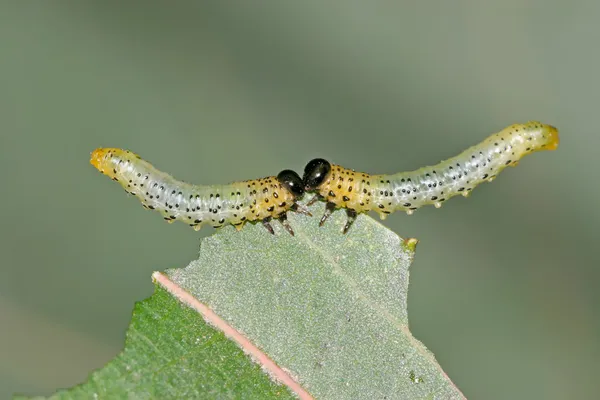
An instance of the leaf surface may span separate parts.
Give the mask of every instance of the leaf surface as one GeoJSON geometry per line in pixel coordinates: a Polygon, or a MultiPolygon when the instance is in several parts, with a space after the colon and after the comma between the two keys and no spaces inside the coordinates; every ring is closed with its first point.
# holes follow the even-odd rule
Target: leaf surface
{"type": "Polygon", "coordinates": [[[196,311],[183,305],[168,292],[157,285],[155,292],[151,297],[136,304],[131,323],[127,331],[125,349],[113,360],[90,376],[86,382],[70,389],[58,391],[51,399],[226,399],[232,398],[291,399],[295,398],[286,387],[276,384],[233,343],[220,332],[206,324],[196,311]]]}
{"type": "MultiPolygon", "coordinates": [[[[73,388],[56,393],[54,398],[262,398],[293,398],[292,391],[269,378],[266,367],[242,344],[243,350],[204,320],[192,306],[194,302],[206,306],[263,352],[317,399],[465,399],[462,394],[446,375],[426,347],[413,337],[408,329],[407,302],[409,267],[414,257],[416,239],[404,240],[368,216],[360,215],[346,236],[340,232],[346,218],[344,211],[337,211],[321,229],[316,218],[292,213],[289,220],[297,235],[291,236],[275,221],[275,236],[259,225],[248,224],[239,232],[232,227],[227,227],[202,240],[199,259],[185,268],[168,270],[168,275],[175,289],[158,285],[154,295],[136,305],[123,352],[103,368],[93,373],[87,382],[73,388]],[[193,300],[181,303],[178,293],[183,293],[193,300]]],[[[316,216],[323,212],[323,204],[317,204],[310,209],[316,216]]]]}
{"type": "MultiPolygon", "coordinates": [[[[289,371],[304,388],[318,399],[422,398],[459,399],[464,397],[444,373],[432,354],[408,332],[407,299],[409,267],[413,259],[416,240],[404,240],[368,216],[361,214],[346,236],[341,233],[346,214],[341,210],[333,214],[324,227],[319,227],[319,219],[296,214],[289,217],[296,234],[291,236],[275,222],[276,235],[271,235],[260,225],[244,227],[241,232],[226,228],[202,241],[199,259],[185,268],[168,271],[171,279],[213,310],[246,336],[282,367],[289,371]]],[[[323,203],[311,207],[313,214],[318,215],[323,212],[323,203]]]]}

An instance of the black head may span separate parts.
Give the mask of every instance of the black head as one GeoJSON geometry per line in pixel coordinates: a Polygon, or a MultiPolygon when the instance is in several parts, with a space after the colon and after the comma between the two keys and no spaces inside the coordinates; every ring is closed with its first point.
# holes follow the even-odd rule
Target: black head
{"type": "Polygon", "coordinates": [[[303,182],[304,184],[305,190],[309,191],[317,189],[323,182],[327,177],[331,169],[331,164],[327,161],[323,159],[318,158],[314,159],[307,164],[304,170],[303,182]]]}
{"type": "Polygon", "coordinates": [[[291,170],[282,170],[277,176],[277,180],[291,193],[296,197],[301,197],[304,193],[304,189],[302,181],[299,175],[295,172],[291,170]]]}

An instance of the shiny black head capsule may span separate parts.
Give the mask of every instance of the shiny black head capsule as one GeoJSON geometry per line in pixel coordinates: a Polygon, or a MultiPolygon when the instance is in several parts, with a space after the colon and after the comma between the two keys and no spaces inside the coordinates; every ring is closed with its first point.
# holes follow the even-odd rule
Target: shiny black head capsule
{"type": "Polygon", "coordinates": [[[291,193],[296,197],[301,197],[304,193],[304,189],[302,180],[299,175],[295,172],[291,170],[282,170],[277,176],[277,180],[291,193]]]}
{"type": "Polygon", "coordinates": [[[307,164],[304,171],[303,181],[305,190],[309,191],[317,189],[321,185],[328,175],[331,169],[331,164],[327,161],[323,159],[318,158],[314,159],[307,164]]]}

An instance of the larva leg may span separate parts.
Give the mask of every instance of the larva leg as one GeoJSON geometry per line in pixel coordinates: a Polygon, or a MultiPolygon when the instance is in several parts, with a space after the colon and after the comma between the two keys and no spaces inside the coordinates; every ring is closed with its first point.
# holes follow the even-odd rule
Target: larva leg
{"type": "Polygon", "coordinates": [[[279,220],[285,229],[293,236],[295,236],[294,232],[287,219],[287,215],[288,214],[284,213],[279,216],[279,220]]]}
{"type": "Polygon", "coordinates": [[[312,213],[304,206],[300,204],[296,203],[294,203],[290,208],[292,211],[312,217],[312,213]]]}
{"type": "Polygon", "coordinates": [[[272,219],[272,217],[266,217],[268,218],[264,218],[262,221],[263,226],[272,234],[274,234],[274,230],[271,224],[270,223],[272,219]]]}
{"type": "Polygon", "coordinates": [[[319,226],[323,226],[325,222],[336,208],[336,204],[331,202],[327,202],[326,204],[326,208],[325,212],[322,217],[320,221],[319,226]]]}
{"type": "Polygon", "coordinates": [[[321,194],[317,194],[305,205],[310,206],[316,202],[323,199],[323,196],[319,195],[321,194]]]}
{"type": "Polygon", "coordinates": [[[343,234],[346,234],[351,226],[354,222],[357,217],[357,211],[353,209],[346,209],[347,216],[348,218],[343,230],[343,234]]]}

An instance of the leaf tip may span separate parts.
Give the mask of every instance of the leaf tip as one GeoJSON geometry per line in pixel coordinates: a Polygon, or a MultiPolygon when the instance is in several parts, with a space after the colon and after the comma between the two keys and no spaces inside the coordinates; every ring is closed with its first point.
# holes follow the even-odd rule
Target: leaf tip
{"type": "Polygon", "coordinates": [[[415,238],[407,238],[409,239],[404,239],[404,244],[406,247],[408,249],[413,252],[415,251],[416,247],[419,242],[419,240],[415,238]]]}

